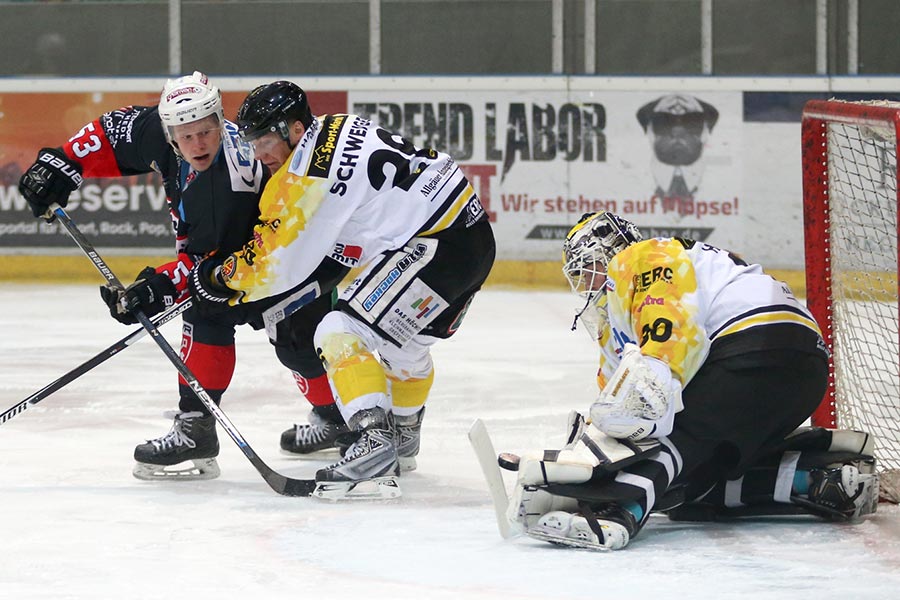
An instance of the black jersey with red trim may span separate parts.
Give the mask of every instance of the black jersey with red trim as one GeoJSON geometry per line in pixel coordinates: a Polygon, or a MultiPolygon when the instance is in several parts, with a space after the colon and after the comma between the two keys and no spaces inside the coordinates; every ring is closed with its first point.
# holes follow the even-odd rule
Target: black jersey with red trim
{"type": "Polygon", "coordinates": [[[215,250],[228,253],[238,251],[252,234],[253,228],[259,219],[259,195],[270,175],[262,164],[249,158],[251,154],[247,145],[239,141],[236,126],[226,120],[220,148],[210,167],[202,172],[194,170],[188,162],[179,157],[166,140],[157,107],[127,106],[106,113],[84,127],[63,146],[64,153],[82,165],[84,178],[95,177],[100,178],[144,174],[155,170],[162,178],[176,237],[176,251],[195,255],[204,255],[215,250]]]}

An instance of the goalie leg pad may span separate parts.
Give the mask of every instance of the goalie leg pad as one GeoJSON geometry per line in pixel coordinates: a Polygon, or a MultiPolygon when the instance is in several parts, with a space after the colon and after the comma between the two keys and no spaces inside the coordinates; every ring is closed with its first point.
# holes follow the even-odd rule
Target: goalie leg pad
{"type": "Polygon", "coordinates": [[[507,519],[514,529],[521,530],[533,526],[541,515],[556,510],[571,510],[577,505],[579,494],[587,483],[615,472],[639,460],[651,457],[660,452],[661,444],[658,440],[644,440],[639,443],[615,440],[591,425],[586,425],[582,416],[574,411],[570,414],[568,428],[569,433],[567,446],[560,450],[546,450],[540,453],[525,454],[513,461],[517,466],[517,478],[507,509],[507,519]],[[547,490],[546,486],[574,491],[574,493],[559,494],[547,490]]]}
{"type": "Polygon", "coordinates": [[[537,524],[538,520],[546,513],[554,511],[576,511],[578,504],[577,500],[552,494],[540,487],[531,485],[523,486],[517,485],[514,489],[507,510],[507,518],[513,530],[517,532],[525,531],[537,524]]]}
{"type": "Polygon", "coordinates": [[[586,424],[582,415],[574,411],[569,416],[567,445],[561,450],[546,450],[521,456],[518,461],[518,485],[547,485],[552,483],[571,484],[583,483],[600,474],[614,473],[635,462],[658,454],[662,446],[658,440],[650,439],[637,442],[612,438],[592,425],[586,424]]]}
{"type": "MultiPolygon", "coordinates": [[[[809,514],[830,520],[845,521],[856,521],[876,511],[880,486],[874,458],[848,451],[826,452],[804,452],[790,451],[783,454],[777,466],[765,466],[754,468],[740,479],[718,483],[703,499],[672,508],[666,512],[672,520],[713,520],[791,514],[809,514]]],[[[852,447],[860,447],[854,442],[852,447]]],[[[557,493],[561,491],[550,488],[557,493]]]]}

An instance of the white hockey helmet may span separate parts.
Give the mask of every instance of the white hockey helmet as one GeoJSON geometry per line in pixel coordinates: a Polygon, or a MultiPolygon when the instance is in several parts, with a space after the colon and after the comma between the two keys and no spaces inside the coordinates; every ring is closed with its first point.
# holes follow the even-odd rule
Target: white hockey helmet
{"type": "Polygon", "coordinates": [[[589,301],[605,291],[605,285],[599,285],[599,275],[606,275],[609,262],[619,252],[643,239],[641,233],[633,223],[610,212],[602,211],[594,213],[586,213],[568,233],[563,248],[563,271],[574,292],[589,301]]]}
{"type": "Polygon", "coordinates": [[[207,75],[195,70],[191,75],[167,80],[160,97],[158,109],[167,140],[178,152],[177,146],[173,140],[173,128],[178,125],[194,122],[212,115],[216,115],[220,126],[224,125],[224,116],[220,89],[210,83],[207,75]]]}

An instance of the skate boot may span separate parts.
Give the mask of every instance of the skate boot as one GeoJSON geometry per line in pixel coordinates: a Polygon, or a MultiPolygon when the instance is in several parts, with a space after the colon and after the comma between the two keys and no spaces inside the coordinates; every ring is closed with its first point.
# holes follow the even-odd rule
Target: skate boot
{"type": "MultiPolygon", "coordinates": [[[[810,485],[807,496],[809,504],[805,504],[811,511],[832,520],[849,521],[859,521],[863,516],[876,512],[879,498],[879,476],[874,471],[874,459],[871,465],[859,461],[854,464],[837,465],[827,468],[815,468],[810,470],[810,485]]],[[[796,502],[797,498],[791,498],[796,502]]]]}
{"type": "Polygon", "coordinates": [[[280,443],[282,453],[295,457],[329,453],[337,451],[336,443],[338,437],[349,432],[336,404],[324,406],[315,406],[310,413],[308,424],[297,424],[282,433],[280,443]]]}
{"type": "Polygon", "coordinates": [[[617,550],[625,547],[638,530],[637,522],[631,512],[615,504],[610,504],[593,511],[586,511],[587,515],[562,511],[554,511],[544,514],[536,524],[525,531],[528,536],[555,544],[595,550],[617,550]]]}
{"type": "Polygon", "coordinates": [[[317,486],[312,495],[321,498],[334,500],[364,498],[394,498],[402,495],[396,479],[399,474],[397,450],[395,443],[394,428],[390,414],[378,407],[361,411],[350,418],[350,427],[359,437],[350,445],[342,459],[336,463],[317,472],[316,477],[317,486]]]}
{"type": "Polygon", "coordinates": [[[219,449],[214,417],[200,412],[171,412],[165,414],[174,418],[172,429],[164,436],[151,440],[137,446],[134,452],[135,465],[132,473],[136,478],[144,480],[197,480],[212,479],[219,476],[220,472],[216,459],[219,449]],[[187,461],[193,462],[191,466],[179,464],[187,461]]]}
{"type": "Polygon", "coordinates": [[[420,446],[421,427],[425,409],[423,406],[416,414],[405,416],[394,415],[396,430],[397,451],[399,462],[400,472],[414,471],[417,467],[416,455],[418,455],[420,446]]]}

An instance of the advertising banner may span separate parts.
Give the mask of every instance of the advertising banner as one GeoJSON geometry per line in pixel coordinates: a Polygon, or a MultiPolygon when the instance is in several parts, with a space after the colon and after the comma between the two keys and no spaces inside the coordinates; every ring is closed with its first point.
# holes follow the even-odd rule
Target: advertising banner
{"type": "Polygon", "coordinates": [[[501,258],[527,260],[556,260],[565,234],[583,213],[604,210],[614,211],[637,223],[649,236],[676,235],[705,241],[715,231],[717,240],[736,241],[740,236],[742,172],[741,167],[742,102],[740,92],[675,93],[609,92],[546,92],[532,90],[521,92],[472,93],[439,91],[413,93],[349,92],[350,111],[367,117],[388,129],[401,132],[416,145],[446,149],[462,164],[494,222],[501,258]]]}
{"type": "MultiPolygon", "coordinates": [[[[669,89],[654,85],[591,86],[592,79],[575,86],[559,85],[558,81],[485,78],[474,81],[436,78],[425,83],[377,78],[332,81],[310,80],[309,100],[315,114],[348,112],[362,115],[420,145],[449,151],[471,179],[495,227],[500,260],[558,261],[562,238],[583,213],[609,209],[635,222],[647,236],[683,236],[727,248],[772,268],[800,269],[803,264],[802,194],[800,156],[800,111],[807,98],[827,96],[821,92],[751,92],[727,81],[687,79],[669,89]]],[[[43,146],[58,146],[102,113],[130,104],[156,104],[158,91],[102,93],[91,91],[39,93],[26,90],[0,93],[0,253],[71,249],[71,244],[59,227],[33,218],[15,184],[43,146]]],[[[173,244],[163,187],[154,173],[125,178],[88,180],[70,199],[70,210],[84,232],[99,246],[123,253],[167,252],[173,244]]],[[[225,116],[234,119],[238,107],[252,85],[245,80],[223,78],[225,116]]]]}

